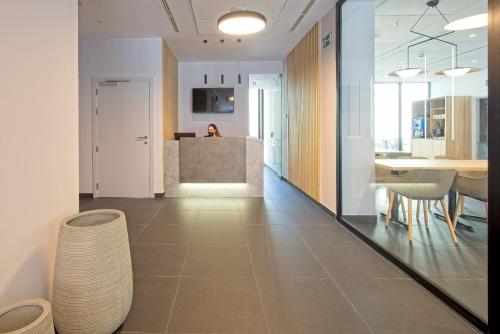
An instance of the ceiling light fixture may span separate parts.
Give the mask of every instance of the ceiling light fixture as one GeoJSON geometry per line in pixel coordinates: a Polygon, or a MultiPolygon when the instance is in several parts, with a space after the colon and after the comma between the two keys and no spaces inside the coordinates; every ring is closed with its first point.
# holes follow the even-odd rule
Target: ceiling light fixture
{"type": "Polygon", "coordinates": [[[403,69],[398,70],[388,73],[390,74],[387,75],[395,77],[394,76],[398,77],[407,78],[414,77],[418,75],[424,71],[420,68],[405,68],[403,69]]]}
{"type": "Polygon", "coordinates": [[[266,18],[261,14],[257,12],[246,10],[238,9],[222,16],[218,19],[217,24],[218,29],[222,32],[227,34],[236,35],[247,35],[251,34],[256,33],[264,29],[266,25],[266,18]]]}
{"type": "Polygon", "coordinates": [[[444,26],[444,29],[453,31],[466,30],[484,27],[488,25],[488,13],[483,14],[475,15],[456,20],[444,26]]]}
{"type": "Polygon", "coordinates": [[[440,76],[459,77],[468,73],[477,72],[481,69],[474,67],[454,67],[456,68],[452,68],[439,71],[435,73],[436,75],[440,76]]]}

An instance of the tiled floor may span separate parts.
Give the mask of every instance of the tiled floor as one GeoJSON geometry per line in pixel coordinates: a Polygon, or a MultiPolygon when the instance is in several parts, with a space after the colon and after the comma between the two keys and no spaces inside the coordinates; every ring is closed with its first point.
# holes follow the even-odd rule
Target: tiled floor
{"type": "MultiPolygon", "coordinates": [[[[359,230],[397,257],[412,267],[482,318],[487,320],[487,223],[460,218],[462,223],[472,226],[474,231],[457,228],[458,245],[454,244],[450,236],[447,225],[442,221],[433,216],[433,212],[442,213],[441,209],[432,205],[429,217],[429,229],[425,228],[423,218],[416,220],[416,205],[414,205],[413,216],[413,243],[408,243],[406,227],[393,222],[386,229],[383,220],[380,216],[369,221],[365,218],[350,217],[349,221],[359,230]]],[[[465,206],[465,213],[470,215],[485,216],[484,204],[472,199],[466,199],[465,206]]],[[[379,189],[377,195],[377,210],[386,212],[387,208],[386,195],[385,189],[379,189]]]]}
{"type": "Polygon", "coordinates": [[[474,333],[473,329],[394,267],[367,247],[349,232],[313,205],[291,187],[266,170],[264,199],[114,199],[82,200],[81,211],[97,208],[117,208],[125,211],[130,235],[134,274],[134,302],[129,316],[118,332],[125,333],[306,333],[316,334],[347,333],[474,333]]]}

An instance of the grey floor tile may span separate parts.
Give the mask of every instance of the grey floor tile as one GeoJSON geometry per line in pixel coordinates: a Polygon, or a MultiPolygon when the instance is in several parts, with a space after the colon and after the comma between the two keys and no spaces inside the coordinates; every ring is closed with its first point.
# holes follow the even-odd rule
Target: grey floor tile
{"type": "Polygon", "coordinates": [[[187,258],[184,272],[184,276],[205,277],[253,277],[253,273],[249,253],[247,246],[208,245],[193,245],[187,258]]]}
{"type": "Polygon", "coordinates": [[[188,250],[186,245],[134,245],[131,250],[134,276],[138,277],[165,276],[180,276],[182,273],[183,267],[188,250]]]}
{"type": "Polygon", "coordinates": [[[160,209],[173,210],[198,210],[200,205],[200,199],[198,198],[164,198],[163,201],[163,205],[160,209]]]}
{"type": "Polygon", "coordinates": [[[259,246],[255,247],[251,246],[250,250],[256,277],[316,277],[323,278],[328,277],[327,273],[323,270],[320,264],[314,257],[312,253],[304,246],[259,246]]]}
{"type": "Polygon", "coordinates": [[[129,237],[129,242],[132,246],[143,231],[144,231],[147,225],[129,225],[127,228],[128,233],[129,237]]]}
{"type": "Polygon", "coordinates": [[[375,333],[386,333],[443,334],[474,333],[473,329],[467,325],[461,320],[410,280],[402,279],[376,279],[372,278],[358,279],[349,278],[335,280],[351,302],[375,333]]]}
{"type": "Polygon", "coordinates": [[[151,219],[151,224],[178,224],[183,225],[194,226],[198,214],[198,210],[187,210],[165,209],[161,209],[156,212],[155,216],[151,219]]]}
{"type": "Polygon", "coordinates": [[[148,224],[156,213],[158,211],[156,210],[126,210],[124,211],[126,219],[128,225],[133,225],[137,224],[141,225],[148,224]]]}
{"type": "Polygon", "coordinates": [[[247,236],[248,244],[252,246],[270,246],[274,245],[291,246],[303,246],[305,245],[300,236],[292,226],[286,225],[248,225],[246,229],[247,231],[247,236]]]}
{"type": "Polygon", "coordinates": [[[220,210],[229,211],[239,211],[238,200],[234,198],[203,198],[199,200],[199,210],[211,210],[222,211],[220,210]]]}
{"type": "Polygon", "coordinates": [[[136,244],[184,244],[189,243],[192,238],[194,233],[192,227],[184,225],[180,225],[154,224],[149,224],[146,228],[141,234],[136,241],[136,244]]]}
{"type": "Polygon", "coordinates": [[[272,225],[287,225],[291,224],[290,218],[283,213],[279,211],[275,211],[245,210],[241,210],[240,214],[243,223],[249,224],[272,225]]]}
{"type": "Polygon", "coordinates": [[[248,279],[183,278],[180,287],[167,333],[249,333],[262,334],[267,332],[265,320],[259,300],[256,284],[254,278],[248,279]]]}
{"type": "Polygon", "coordinates": [[[165,201],[161,198],[135,198],[129,200],[126,205],[126,209],[129,210],[156,210],[160,209],[163,205],[165,201]]]}
{"type": "Polygon", "coordinates": [[[125,198],[96,198],[98,199],[93,199],[91,202],[86,205],[83,211],[86,211],[100,209],[109,209],[124,210],[126,206],[129,199],[125,198]]]}
{"type": "Polygon", "coordinates": [[[166,329],[169,316],[172,307],[175,294],[178,284],[178,278],[136,278],[134,281],[134,294],[132,307],[130,313],[118,332],[123,333],[164,333],[166,329]]]}
{"type": "Polygon", "coordinates": [[[439,287],[450,294],[457,300],[482,319],[487,320],[488,318],[488,281],[485,279],[480,279],[476,280],[472,279],[468,280],[454,279],[434,279],[433,282],[439,287]]]}
{"type": "Polygon", "coordinates": [[[241,198],[237,200],[238,204],[240,210],[245,211],[252,211],[256,212],[267,211],[279,211],[279,208],[272,200],[264,198],[241,198]]]}
{"type": "Polygon", "coordinates": [[[371,333],[368,327],[358,315],[331,280],[327,279],[305,278],[293,278],[291,279],[259,279],[258,282],[262,296],[264,308],[271,332],[277,334],[295,334],[309,333],[320,334],[343,333],[371,333]]]}
{"type": "Polygon", "coordinates": [[[313,251],[317,256],[322,264],[333,278],[401,278],[405,277],[396,267],[388,262],[368,247],[348,246],[338,246],[340,247],[313,248],[313,251]]]}
{"type": "Polygon", "coordinates": [[[200,210],[197,217],[196,222],[199,225],[219,223],[232,223],[236,224],[241,223],[241,219],[239,211],[235,210],[231,211],[220,211],[216,210],[210,211],[204,210],[200,210]]]}
{"type": "Polygon", "coordinates": [[[296,228],[309,246],[314,247],[333,247],[342,245],[359,246],[365,244],[360,239],[356,237],[350,232],[335,222],[335,223],[310,226],[296,226],[296,228]]]}
{"type": "Polygon", "coordinates": [[[246,245],[246,224],[239,224],[223,222],[214,222],[216,223],[204,224],[196,224],[194,229],[192,241],[194,243],[209,243],[213,244],[222,243],[226,243],[242,245],[246,245]]]}

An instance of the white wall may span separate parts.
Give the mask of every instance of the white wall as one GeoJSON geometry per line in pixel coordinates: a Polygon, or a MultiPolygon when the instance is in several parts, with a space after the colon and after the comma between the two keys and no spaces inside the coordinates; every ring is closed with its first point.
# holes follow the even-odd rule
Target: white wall
{"type": "Polygon", "coordinates": [[[163,193],[163,86],[162,63],[162,38],[110,39],[95,39],[81,38],[79,45],[80,64],[79,68],[80,120],[80,193],[93,193],[92,163],[92,79],[96,77],[105,79],[128,78],[153,78],[154,149],[154,193],[163,193]]]}
{"type": "Polygon", "coordinates": [[[0,307],[23,299],[39,297],[48,298],[50,293],[58,229],[61,219],[78,211],[78,1],[58,0],[1,0],[0,6],[0,71],[2,78],[0,85],[1,116],[0,129],[0,147],[2,154],[2,161],[0,165],[0,307]]]}
{"type": "Polygon", "coordinates": [[[249,123],[248,80],[249,74],[259,74],[282,73],[283,67],[283,61],[263,61],[259,62],[209,62],[205,63],[199,62],[187,62],[179,63],[179,132],[196,132],[198,137],[207,134],[207,127],[209,123],[216,123],[220,130],[223,136],[247,136],[249,133],[249,123]],[[234,87],[235,91],[235,112],[232,114],[192,114],[192,89],[205,87],[204,78],[206,72],[208,76],[208,82],[207,87],[234,87]],[[220,86],[220,76],[222,72],[224,75],[224,85],[220,86]],[[242,79],[242,83],[238,86],[237,77],[240,72],[242,79]]]}
{"type": "Polygon", "coordinates": [[[337,115],[336,98],[336,50],[335,31],[335,8],[332,8],[320,22],[320,44],[323,37],[332,32],[332,44],[326,48],[320,47],[320,202],[335,213],[336,211],[336,160],[336,128],[337,124],[336,119],[337,115]]]}

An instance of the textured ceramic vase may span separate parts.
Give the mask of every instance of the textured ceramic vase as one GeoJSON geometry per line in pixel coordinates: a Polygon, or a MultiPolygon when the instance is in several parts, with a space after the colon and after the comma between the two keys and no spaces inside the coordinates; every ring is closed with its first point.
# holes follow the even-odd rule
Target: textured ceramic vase
{"type": "Polygon", "coordinates": [[[54,327],[51,307],[48,301],[41,299],[34,299],[32,300],[28,300],[12,305],[0,310],[0,333],[15,334],[54,334],[54,327]]]}
{"type": "Polygon", "coordinates": [[[116,210],[95,210],[81,213],[66,219],[61,223],[57,248],[52,301],[56,331],[60,334],[100,334],[113,333],[125,320],[130,310],[133,292],[133,282],[131,260],[126,222],[124,213],[116,210]]]}

